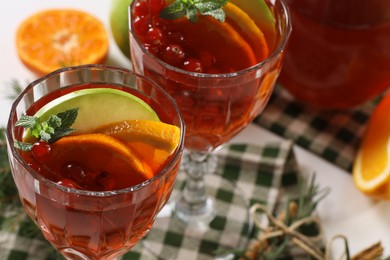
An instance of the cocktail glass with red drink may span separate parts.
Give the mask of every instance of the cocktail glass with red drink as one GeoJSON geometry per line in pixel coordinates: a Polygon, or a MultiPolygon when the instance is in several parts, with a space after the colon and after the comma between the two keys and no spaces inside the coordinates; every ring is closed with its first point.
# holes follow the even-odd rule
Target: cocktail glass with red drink
{"type": "MultiPolygon", "coordinates": [[[[12,173],[25,211],[41,230],[45,238],[65,257],[71,259],[114,259],[130,250],[135,244],[149,232],[158,213],[167,201],[171,193],[179,166],[183,149],[184,125],[176,103],[164,90],[149,80],[126,69],[97,65],[85,65],[77,67],[65,68],[54,72],[31,83],[15,101],[12,107],[7,128],[8,151],[12,173]],[[72,132],[55,140],[46,141],[42,131],[54,121],[53,113],[61,118],[63,125],[69,118],[61,115],[64,109],[70,107],[78,109],[77,116],[71,127],[72,132]],[[41,121],[39,138],[34,137],[33,130],[21,126],[31,118],[41,121]],[[161,129],[168,130],[168,138],[161,135],[161,129]],[[31,150],[20,150],[32,144],[31,150]],[[154,137],[145,132],[157,133],[154,137]]],[[[56,130],[46,132],[54,135],[56,130]]]]}
{"type": "MultiPolygon", "coordinates": [[[[204,178],[219,178],[211,174],[216,168],[215,151],[241,131],[257,116],[263,111],[270,97],[281,68],[284,50],[291,28],[288,12],[282,1],[246,0],[233,0],[224,5],[222,10],[227,15],[223,23],[217,15],[211,17],[208,12],[202,13],[204,6],[197,6],[186,9],[190,1],[174,1],[175,8],[169,9],[169,4],[162,0],[134,0],[129,9],[131,59],[135,71],[155,81],[170,93],[177,102],[187,127],[183,168],[186,173],[185,184],[182,195],[174,204],[173,215],[188,227],[192,227],[204,234],[216,232],[209,224],[219,216],[228,216],[227,207],[207,194],[207,187],[219,182],[204,178]],[[187,13],[187,17],[166,17],[175,12],[187,13]],[[198,13],[192,11],[198,7],[198,13]]],[[[229,221],[228,217],[223,230],[231,230],[231,233],[242,234],[243,226],[229,221]]],[[[245,214],[247,210],[246,200],[235,200],[229,203],[238,203],[237,214],[245,214]]],[[[219,239],[215,236],[209,240],[219,239]]]]}

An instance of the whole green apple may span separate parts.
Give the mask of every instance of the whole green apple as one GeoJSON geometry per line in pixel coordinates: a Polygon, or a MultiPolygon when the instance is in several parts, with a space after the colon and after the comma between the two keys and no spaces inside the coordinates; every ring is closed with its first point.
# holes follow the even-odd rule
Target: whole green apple
{"type": "Polygon", "coordinates": [[[123,54],[130,59],[129,33],[128,22],[128,8],[132,1],[133,0],[112,0],[110,11],[110,15],[109,19],[111,30],[114,40],[123,54]]]}

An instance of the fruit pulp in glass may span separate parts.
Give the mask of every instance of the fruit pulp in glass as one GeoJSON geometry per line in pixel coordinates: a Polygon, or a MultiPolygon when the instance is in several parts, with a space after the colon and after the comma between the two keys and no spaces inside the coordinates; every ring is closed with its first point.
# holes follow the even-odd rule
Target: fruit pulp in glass
{"type": "Polygon", "coordinates": [[[379,95],[390,86],[390,47],[388,43],[390,32],[390,2],[386,0],[363,0],[358,2],[351,0],[337,0],[299,1],[287,0],[290,10],[293,28],[289,43],[287,47],[283,68],[280,77],[281,84],[299,100],[312,106],[321,108],[340,109],[350,108],[361,104],[379,95]]]}
{"type": "Polygon", "coordinates": [[[132,23],[130,42],[133,66],[135,71],[155,80],[173,96],[180,108],[181,113],[186,124],[186,148],[190,150],[205,151],[211,151],[227,141],[258,115],[265,106],[272,92],[273,86],[281,65],[280,60],[270,62],[268,72],[260,76],[254,74],[262,74],[255,69],[250,72],[242,72],[264,61],[279,46],[282,36],[276,28],[277,24],[277,19],[272,9],[268,9],[261,15],[257,14],[259,8],[248,1],[234,0],[230,4],[224,24],[209,16],[199,16],[195,23],[183,18],[176,20],[167,20],[159,17],[160,10],[168,4],[163,0],[150,1],[140,0],[135,0],[132,6],[130,18],[132,23]],[[260,36],[253,37],[253,30],[260,31],[260,36]],[[149,52],[151,56],[143,55],[143,51],[149,52]],[[162,67],[161,62],[168,66],[162,67]]]}
{"type": "MultiPolygon", "coordinates": [[[[41,229],[46,239],[65,255],[71,251],[80,252],[93,259],[100,259],[117,252],[126,252],[144,236],[151,227],[155,216],[169,198],[178,169],[179,162],[155,184],[151,184],[147,188],[112,196],[86,195],[82,193],[64,192],[68,188],[72,188],[94,192],[111,191],[129,188],[148,181],[146,177],[131,171],[132,167],[124,160],[118,159],[116,154],[109,155],[115,160],[114,167],[121,168],[122,172],[107,172],[99,170],[99,165],[104,168],[101,158],[92,146],[79,153],[80,148],[76,145],[57,158],[45,158],[52,163],[47,165],[44,161],[39,161],[29,152],[21,152],[21,156],[27,164],[45,178],[65,187],[62,189],[40,184],[33,203],[27,196],[23,197],[24,192],[20,192],[22,203],[28,214],[37,224],[41,229]],[[123,172],[123,167],[127,169],[131,170],[123,172]],[[122,163],[121,167],[115,163],[122,163]],[[87,158],[88,162],[82,160],[87,158]],[[92,157],[92,153],[97,156],[92,157]]],[[[173,119],[166,113],[165,109],[134,90],[111,84],[81,84],[57,90],[45,96],[32,105],[27,111],[27,115],[34,115],[42,106],[55,99],[75,90],[97,88],[113,88],[128,92],[142,99],[150,105],[164,123],[172,123],[173,119]]],[[[138,150],[137,151],[144,165],[151,168],[154,174],[158,174],[162,168],[172,160],[169,156],[165,162],[153,161],[153,154],[166,152],[144,143],[135,142],[127,144],[138,150]]],[[[31,186],[31,182],[22,175],[14,179],[23,190],[38,189],[31,186]]],[[[21,127],[16,135],[21,139],[24,135],[21,127]]]]}

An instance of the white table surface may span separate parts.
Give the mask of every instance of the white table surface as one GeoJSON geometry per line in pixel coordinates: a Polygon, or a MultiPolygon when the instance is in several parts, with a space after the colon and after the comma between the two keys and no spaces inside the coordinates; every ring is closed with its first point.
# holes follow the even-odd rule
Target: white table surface
{"type": "MultiPolygon", "coordinates": [[[[380,240],[385,248],[384,256],[390,256],[390,202],[376,201],[369,199],[356,190],[352,182],[350,174],[299,147],[294,147],[299,164],[310,172],[315,172],[317,181],[322,187],[331,187],[331,192],[319,205],[318,212],[322,220],[326,240],[337,234],[343,234],[348,238],[352,255],[353,254],[380,240]]],[[[0,27],[0,125],[5,127],[11,103],[6,97],[11,91],[7,89],[11,80],[16,79],[21,83],[33,81],[37,77],[21,63],[17,55],[15,47],[15,33],[19,24],[27,17],[37,11],[50,7],[63,8],[72,7],[86,11],[100,19],[105,25],[109,33],[109,11],[111,1],[81,0],[66,0],[62,1],[44,0],[34,0],[30,1],[20,0],[12,0],[2,5],[2,15],[0,27]]],[[[257,126],[251,125],[231,141],[236,142],[255,142],[260,144],[269,141],[277,141],[281,139],[268,131],[257,126]]],[[[114,43],[110,34],[111,42],[107,64],[127,67],[131,66],[129,61],[125,58],[114,43]]]]}

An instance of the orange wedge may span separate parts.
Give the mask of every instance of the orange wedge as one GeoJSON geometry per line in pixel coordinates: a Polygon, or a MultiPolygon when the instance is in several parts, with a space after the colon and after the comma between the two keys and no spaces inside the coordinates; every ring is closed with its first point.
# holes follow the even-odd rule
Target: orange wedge
{"type": "Polygon", "coordinates": [[[180,129],[176,126],[157,121],[143,120],[125,120],[118,122],[110,123],[106,125],[100,127],[92,132],[99,133],[103,133],[109,135],[118,139],[125,142],[139,142],[147,144],[157,149],[165,150],[170,156],[177,147],[180,141],[180,129]]]}
{"type": "Polygon", "coordinates": [[[16,39],[16,46],[18,54],[22,62],[28,67],[39,74],[46,74],[61,67],[85,64],[102,63],[106,58],[108,51],[108,37],[104,25],[94,17],[84,12],[70,9],[54,9],[39,12],[31,16],[21,23],[18,29],[16,39]]]}
{"type": "Polygon", "coordinates": [[[369,121],[353,165],[353,179],[356,186],[359,190],[368,195],[379,199],[390,200],[390,119],[389,115],[390,107],[390,93],[382,99],[382,100],[374,110],[369,121]]]}

